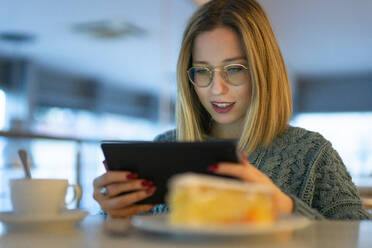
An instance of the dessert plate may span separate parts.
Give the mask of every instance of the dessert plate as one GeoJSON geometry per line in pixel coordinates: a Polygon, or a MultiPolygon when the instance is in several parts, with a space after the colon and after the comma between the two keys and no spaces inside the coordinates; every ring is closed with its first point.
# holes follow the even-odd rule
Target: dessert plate
{"type": "Polygon", "coordinates": [[[53,225],[60,224],[71,224],[82,220],[88,215],[87,211],[77,209],[72,210],[67,210],[58,215],[51,216],[25,215],[21,215],[15,214],[11,211],[7,212],[0,212],[0,221],[4,224],[9,227],[22,227],[22,228],[42,226],[44,227],[53,224],[53,225]]]}
{"type": "Polygon", "coordinates": [[[134,216],[131,221],[132,225],[141,230],[165,234],[186,235],[211,235],[228,236],[251,235],[266,234],[284,231],[295,230],[303,228],[311,224],[311,221],[305,217],[292,215],[281,217],[270,226],[259,226],[248,224],[240,224],[224,226],[218,226],[214,225],[206,226],[175,226],[170,224],[167,220],[167,215],[158,215],[156,216],[134,216]]]}

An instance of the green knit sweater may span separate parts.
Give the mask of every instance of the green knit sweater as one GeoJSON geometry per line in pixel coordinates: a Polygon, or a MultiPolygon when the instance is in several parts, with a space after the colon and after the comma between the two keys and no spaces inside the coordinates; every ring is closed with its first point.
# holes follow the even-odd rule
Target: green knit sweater
{"type": "MultiPolygon", "coordinates": [[[[356,188],[339,155],[332,147],[331,143],[317,133],[308,131],[302,128],[288,127],[283,133],[276,137],[272,143],[266,148],[259,147],[248,157],[248,161],[268,176],[285,193],[293,199],[294,205],[294,213],[308,217],[312,219],[372,219],[372,216],[362,208],[361,201],[356,188]]],[[[176,130],[171,130],[156,137],[154,141],[176,141],[176,130]]],[[[156,213],[167,211],[167,207],[163,205],[159,205],[152,210],[156,213]]]]}

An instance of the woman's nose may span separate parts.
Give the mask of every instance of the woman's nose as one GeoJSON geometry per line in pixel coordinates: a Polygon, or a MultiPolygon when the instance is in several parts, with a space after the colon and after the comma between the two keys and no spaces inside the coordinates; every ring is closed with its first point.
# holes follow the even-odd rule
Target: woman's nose
{"type": "Polygon", "coordinates": [[[215,71],[213,77],[211,87],[212,94],[216,95],[220,95],[226,93],[228,90],[228,86],[223,76],[222,75],[221,71],[215,71]]]}

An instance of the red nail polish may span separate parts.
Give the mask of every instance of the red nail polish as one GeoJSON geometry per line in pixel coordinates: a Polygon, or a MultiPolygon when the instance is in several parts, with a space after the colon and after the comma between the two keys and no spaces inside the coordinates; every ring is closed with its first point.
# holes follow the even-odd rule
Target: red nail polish
{"type": "Polygon", "coordinates": [[[210,171],[216,171],[218,168],[218,164],[214,164],[212,165],[207,168],[209,172],[210,171]]]}
{"type": "Polygon", "coordinates": [[[137,179],[138,177],[138,175],[134,173],[130,173],[132,174],[128,174],[127,177],[129,179],[137,179]]]}
{"type": "Polygon", "coordinates": [[[146,194],[150,194],[154,192],[156,189],[155,185],[154,187],[153,185],[152,187],[146,190],[146,194]]]}
{"type": "Polygon", "coordinates": [[[153,182],[149,180],[144,180],[146,181],[142,181],[141,185],[142,183],[142,186],[149,187],[153,185],[153,182]]]}

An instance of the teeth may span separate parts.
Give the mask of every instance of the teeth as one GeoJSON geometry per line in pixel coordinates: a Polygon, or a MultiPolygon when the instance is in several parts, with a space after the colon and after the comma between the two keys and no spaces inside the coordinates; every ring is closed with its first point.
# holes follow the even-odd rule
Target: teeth
{"type": "Polygon", "coordinates": [[[234,103],[212,103],[215,105],[221,108],[225,108],[233,104],[234,103]]]}

